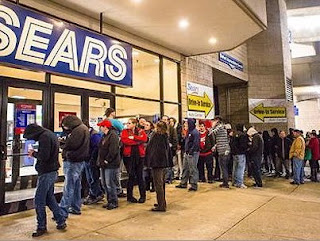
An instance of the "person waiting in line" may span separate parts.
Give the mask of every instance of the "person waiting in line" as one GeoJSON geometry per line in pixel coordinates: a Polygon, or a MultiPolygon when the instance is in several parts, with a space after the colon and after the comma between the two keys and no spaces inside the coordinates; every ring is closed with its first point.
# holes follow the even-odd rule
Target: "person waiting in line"
{"type": "Polygon", "coordinates": [[[233,136],[231,140],[230,147],[231,145],[231,153],[233,156],[233,185],[239,188],[247,188],[247,187],[244,183],[244,175],[246,164],[246,153],[248,149],[248,140],[249,142],[247,135],[243,132],[244,128],[244,124],[237,124],[236,127],[236,131],[233,136]]]}
{"type": "MultiPolygon", "coordinates": [[[[144,176],[146,187],[146,191],[154,192],[155,191],[153,178],[152,177],[151,167],[148,166],[146,162],[145,163],[144,172],[144,176]]],[[[144,124],[144,130],[147,135],[148,139],[148,140],[145,144],[146,147],[149,142],[154,133],[154,124],[150,121],[146,121],[144,124]]]]}
{"type": "Polygon", "coordinates": [[[88,128],[83,123],[77,116],[70,115],[65,117],[62,121],[62,127],[66,133],[68,133],[66,140],[61,146],[63,150],[62,155],[64,161],[63,165],[63,169],[65,178],[64,186],[63,195],[60,205],[64,217],[67,218],[69,213],[77,215],[81,215],[81,174],[84,167],[84,163],[88,158],[89,154],[90,138],[90,134],[88,128]]]}
{"type": "Polygon", "coordinates": [[[146,194],[145,185],[143,177],[143,171],[145,155],[145,148],[144,143],[147,142],[147,136],[143,129],[137,128],[138,122],[135,118],[129,118],[127,125],[127,129],[124,129],[121,134],[121,140],[123,144],[123,158],[125,166],[129,175],[129,179],[127,185],[127,201],[131,203],[144,203],[146,200],[146,194]],[[135,179],[136,176],[137,178],[139,189],[140,197],[138,201],[133,195],[133,190],[135,179]]]}
{"type": "Polygon", "coordinates": [[[146,161],[148,166],[152,168],[152,173],[155,185],[155,189],[157,196],[157,202],[151,210],[152,211],[165,212],[167,207],[166,203],[165,194],[165,168],[172,167],[173,163],[172,164],[171,150],[168,139],[167,125],[164,121],[159,121],[156,125],[156,130],[147,146],[146,151],[146,161]]]}
{"type": "Polygon", "coordinates": [[[178,188],[187,188],[188,182],[189,181],[191,185],[191,186],[188,191],[197,191],[198,187],[199,174],[197,166],[198,161],[199,157],[200,147],[200,136],[199,132],[196,128],[195,122],[196,123],[195,119],[188,118],[188,135],[185,141],[185,152],[183,164],[183,171],[182,178],[180,184],[175,187],[178,188]]]}
{"type": "Polygon", "coordinates": [[[290,149],[289,156],[289,158],[293,160],[293,181],[289,183],[291,184],[296,185],[304,184],[304,166],[305,146],[305,141],[303,137],[302,136],[302,131],[298,129],[293,129],[293,134],[295,138],[290,149]]]}
{"type": "Polygon", "coordinates": [[[57,138],[53,132],[35,124],[30,124],[25,128],[24,138],[30,140],[39,141],[39,146],[38,151],[34,151],[31,147],[28,151],[28,155],[37,158],[37,162],[35,168],[38,173],[38,178],[34,201],[37,218],[37,229],[32,235],[33,237],[37,237],[41,236],[47,232],[46,207],[47,205],[53,213],[54,219],[57,224],[56,229],[61,230],[66,228],[65,218],[64,217],[54,195],[54,184],[58,176],[58,170],[60,166],[58,161],[59,149],[59,143],[57,138]]]}
{"type": "Polygon", "coordinates": [[[292,143],[289,138],[286,137],[286,135],[285,131],[281,130],[279,133],[279,137],[277,147],[278,145],[277,152],[277,156],[278,158],[276,170],[278,171],[276,172],[281,174],[283,170],[283,166],[285,169],[285,178],[288,179],[289,179],[290,175],[290,171],[289,166],[290,166],[289,155],[290,148],[292,143]]]}
{"type": "Polygon", "coordinates": [[[263,140],[262,138],[256,130],[252,127],[250,127],[247,132],[247,134],[249,137],[250,142],[249,143],[249,151],[248,149],[249,155],[249,160],[252,164],[252,174],[254,178],[255,182],[254,187],[258,187],[259,188],[263,186],[262,182],[261,173],[261,167],[263,151],[263,140]]]}
{"type": "Polygon", "coordinates": [[[101,142],[102,135],[94,130],[89,124],[88,120],[84,120],[83,123],[89,128],[90,138],[89,158],[85,162],[84,168],[87,181],[89,188],[89,192],[88,196],[84,199],[83,204],[85,205],[89,205],[97,203],[103,200],[103,193],[101,188],[100,177],[100,171],[98,165],[97,167],[97,162],[99,146],[100,140],[101,142]]]}
{"type": "Polygon", "coordinates": [[[216,149],[218,153],[218,159],[222,173],[222,175],[223,183],[219,186],[222,188],[229,188],[228,179],[229,181],[229,174],[228,167],[230,152],[230,148],[228,134],[227,129],[226,129],[222,119],[220,116],[217,116],[213,119],[212,124],[212,129],[210,130],[210,134],[215,136],[216,145],[216,149]]]}
{"type": "Polygon", "coordinates": [[[265,174],[266,172],[266,175],[271,175],[272,169],[271,158],[270,154],[270,150],[271,138],[268,131],[266,130],[264,130],[262,135],[264,144],[263,159],[263,167],[262,169],[265,174]]]}
{"type": "Polygon", "coordinates": [[[206,166],[207,172],[208,183],[213,183],[213,156],[212,149],[214,145],[214,141],[212,135],[209,135],[205,125],[205,121],[200,121],[199,123],[200,143],[200,152],[199,159],[197,167],[198,167],[199,175],[199,181],[202,182],[206,182],[205,170],[205,166],[206,166]]]}
{"type": "Polygon", "coordinates": [[[176,179],[180,180],[182,179],[183,165],[183,159],[185,151],[185,141],[187,137],[188,133],[188,124],[187,120],[183,120],[183,123],[181,127],[181,132],[180,130],[177,134],[178,134],[178,140],[177,150],[178,154],[180,151],[181,165],[178,158],[179,171],[179,175],[176,179]],[[180,133],[179,135],[178,133],[180,133]]]}
{"type": "Polygon", "coordinates": [[[272,128],[271,131],[272,136],[270,142],[270,151],[271,157],[274,173],[274,177],[280,177],[281,175],[276,168],[277,166],[278,159],[277,156],[278,148],[277,144],[279,143],[279,136],[278,129],[276,128],[272,128]]]}
{"type": "Polygon", "coordinates": [[[98,165],[101,169],[101,177],[107,198],[107,203],[103,207],[109,210],[113,209],[118,208],[117,183],[117,178],[120,171],[120,152],[119,139],[116,131],[109,120],[104,120],[97,124],[100,128],[103,133],[103,137],[99,144],[98,165]]]}
{"type": "Polygon", "coordinates": [[[317,135],[314,130],[314,132],[311,132],[311,138],[308,145],[311,150],[312,156],[310,162],[309,160],[311,171],[311,181],[314,182],[318,182],[317,173],[317,166],[316,164],[320,158],[319,147],[319,141],[317,137],[317,135]]]}
{"type": "Polygon", "coordinates": [[[180,180],[180,178],[182,175],[182,160],[181,151],[181,147],[179,144],[179,140],[181,140],[181,135],[182,127],[177,121],[174,117],[170,117],[169,120],[170,127],[169,128],[173,127],[174,129],[174,131],[177,135],[177,148],[176,153],[173,157],[173,169],[172,167],[173,174],[173,178],[176,180],[180,180]]]}
{"type": "MultiPolygon", "coordinates": [[[[115,128],[120,140],[120,137],[121,133],[124,128],[123,124],[117,119],[116,118],[116,113],[114,109],[112,108],[107,108],[105,112],[105,115],[107,119],[111,122],[113,127],[115,128]]],[[[128,195],[125,194],[121,185],[121,172],[123,164],[123,162],[121,158],[120,168],[120,172],[118,173],[117,192],[119,198],[124,198],[128,195]]]]}
{"type": "MultiPolygon", "coordinates": [[[[178,141],[176,129],[172,126],[170,125],[169,116],[165,115],[163,115],[161,120],[167,124],[169,131],[169,142],[171,149],[172,155],[172,159],[176,154],[178,141]]],[[[166,182],[168,183],[172,183],[173,179],[173,168],[171,167],[167,169],[166,174],[166,182]]]]}
{"type": "Polygon", "coordinates": [[[142,117],[140,117],[138,121],[138,128],[143,129],[145,128],[146,119],[142,117]]]}

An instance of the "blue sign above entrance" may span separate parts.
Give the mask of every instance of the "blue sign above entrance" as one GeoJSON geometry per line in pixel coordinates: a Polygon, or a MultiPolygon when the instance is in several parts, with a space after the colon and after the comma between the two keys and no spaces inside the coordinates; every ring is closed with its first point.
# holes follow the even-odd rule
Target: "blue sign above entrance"
{"type": "Polygon", "coordinates": [[[220,61],[226,64],[232,69],[236,69],[240,71],[242,71],[244,70],[243,63],[232,57],[223,52],[220,52],[219,55],[219,61],[220,61]]]}
{"type": "Polygon", "coordinates": [[[124,86],[132,86],[132,47],[128,44],[114,40],[107,36],[99,34],[86,30],[75,25],[60,21],[12,3],[5,1],[0,1],[0,62],[11,64],[28,68],[70,76],[76,78],[80,78],[124,86]]]}

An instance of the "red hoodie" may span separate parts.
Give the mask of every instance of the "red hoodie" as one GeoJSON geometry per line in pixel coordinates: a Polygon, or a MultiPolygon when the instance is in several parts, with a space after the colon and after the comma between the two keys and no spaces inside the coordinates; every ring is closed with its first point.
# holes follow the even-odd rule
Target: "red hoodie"
{"type": "Polygon", "coordinates": [[[310,150],[311,148],[312,156],[312,160],[318,160],[320,159],[319,146],[319,140],[317,138],[313,137],[310,139],[309,146],[310,150]]]}

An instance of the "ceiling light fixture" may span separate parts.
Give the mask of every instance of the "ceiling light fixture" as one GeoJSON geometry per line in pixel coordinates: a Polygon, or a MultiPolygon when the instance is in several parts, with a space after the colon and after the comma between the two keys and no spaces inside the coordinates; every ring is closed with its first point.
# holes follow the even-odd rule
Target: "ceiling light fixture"
{"type": "Polygon", "coordinates": [[[211,37],[208,42],[212,45],[216,44],[217,43],[217,39],[213,37],[211,37]]]}
{"type": "Polygon", "coordinates": [[[189,21],[186,19],[181,19],[179,22],[179,26],[181,29],[185,29],[189,27],[189,21]]]}
{"type": "Polygon", "coordinates": [[[130,0],[133,2],[137,4],[139,4],[143,1],[141,0],[130,0]]]}

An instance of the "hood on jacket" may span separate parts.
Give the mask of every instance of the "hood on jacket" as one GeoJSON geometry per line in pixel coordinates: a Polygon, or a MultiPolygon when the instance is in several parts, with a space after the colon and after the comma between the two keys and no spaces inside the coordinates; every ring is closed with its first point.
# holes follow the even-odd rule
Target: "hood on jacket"
{"type": "Polygon", "coordinates": [[[188,118],[187,123],[188,121],[188,129],[189,133],[194,130],[196,126],[195,123],[195,119],[191,118],[188,118]]]}
{"type": "Polygon", "coordinates": [[[33,140],[38,141],[40,136],[45,130],[43,127],[36,124],[31,124],[26,127],[23,137],[29,140],[33,140]]]}
{"type": "Polygon", "coordinates": [[[237,124],[236,126],[236,130],[242,132],[244,131],[244,125],[242,124],[237,124]]]}
{"type": "Polygon", "coordinates": [[[251,137],[254,135],[258,133],[253,127],[250,127],[247,132],[247,135],[251,137]]]}
{"type": "Polygon", "coordinates": [[[73,115],[69,115],[69,116],[64,117],[62,121],[62,124],[65,128],[66,129],[72,130],[83,123],[77,116],[73,115]]]}

